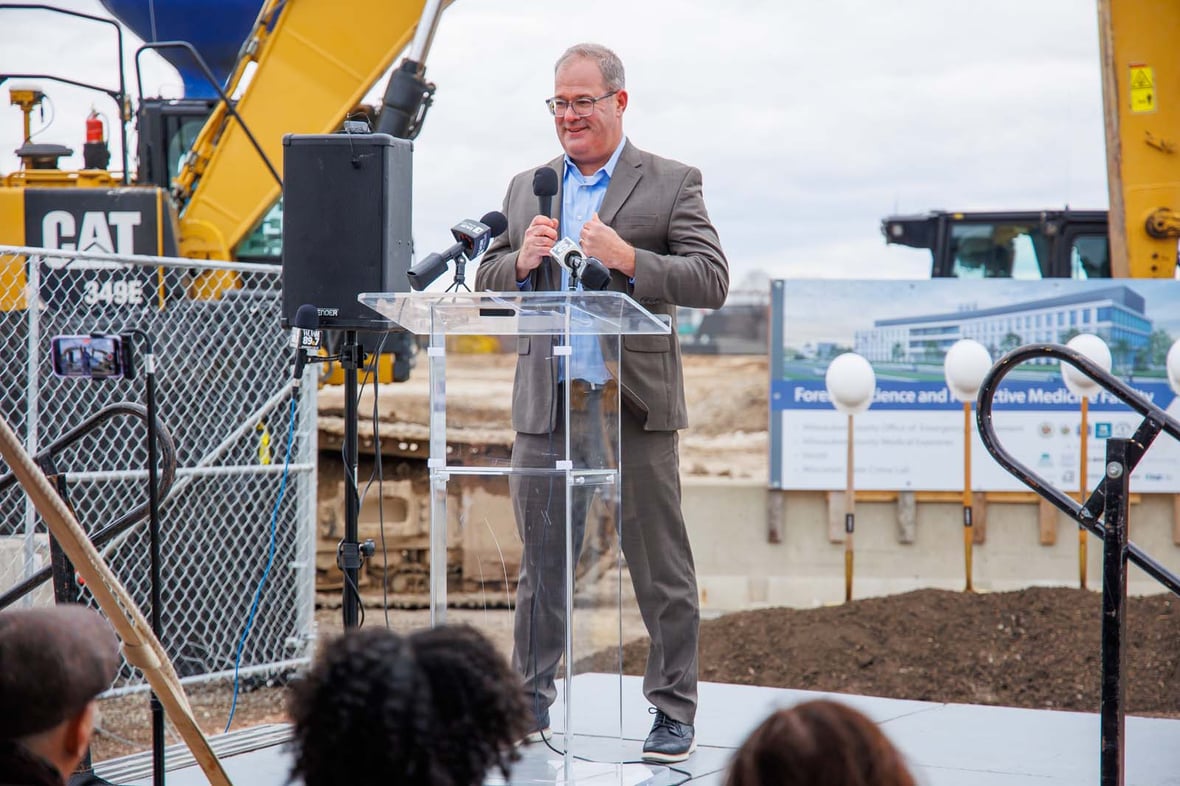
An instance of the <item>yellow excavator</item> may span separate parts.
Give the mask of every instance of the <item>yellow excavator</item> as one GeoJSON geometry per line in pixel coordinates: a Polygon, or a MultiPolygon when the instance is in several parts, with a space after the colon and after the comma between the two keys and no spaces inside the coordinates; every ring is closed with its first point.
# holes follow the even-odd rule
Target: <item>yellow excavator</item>
{"type": "Polygon", "coordinates": [[[1005,211],[977,212],[938,211],[920,215],[888,216],[881,223],[886,242],[930,250],[933,276],[1046,278],[1051,277],[1098,278],[1107,277],[1174,278],[1177,274],[1177,244],[1180,237],[1180,63],[1175,54],[1180,38],[1180,4],[1172,0],[1098,0],[1098,12],[1110,212],[1087,210],[1005,211]]]}
{"type": "MultiPolygon", "coordinates": [[[[53,74],[0,73],[0,85],[7,83],[10,102],[22,110],[24,121],[19,170],[0,178],[0,245],[87,250],[124,254],[173,255],[196,259],[280,262],[281,244],[282,135],[336,132],[407,45],[410,51],[392,74],[379,112],[372,112],[377,131],[412,140],[418,134],[435,88],[425,80],[425,58],[446,0],[351,0],[346,13],[335,0],[264,0],[211,0],[197,16],[188,2],[155,0],[150,18],[139,0],[102,0],[110,14],[149,42],[135,56],[152,49],[174,62],[185,83],[184,99],[144,98],[140,93],[134,115],[123,72],[122,32],[115,20],[48,6],[0,3],[0,25],[6,12],[43,13],[49,26],[61,15],[114,26],[118,34],[118,88],[108,88],[53,74]],[[32,142],[31,117],[46,98],[44,81],[64,82],[105,92],[115,101],[123,143],[122,171],[108,169],[107,130],[95,112],[87,120],[83,170],[59,169],[58,160],[74,152],[65,146],[32,142]],[[131,169],[125,128],[135,117],[138,167],[131,169]]],[[[0,258],[0,309],[23,309],[25,263],[12,257],[0,258]]],[[[239,284],[236,275],[217,271],[194,278],[187,296],[212,300],[239,284]]],[[[144,284],[130,279],[93,286],[94,295],[135,299],[127,290],[144,284]]],[[[110,278],[125,274],[107,269],[94,275],[110,278]]]]}

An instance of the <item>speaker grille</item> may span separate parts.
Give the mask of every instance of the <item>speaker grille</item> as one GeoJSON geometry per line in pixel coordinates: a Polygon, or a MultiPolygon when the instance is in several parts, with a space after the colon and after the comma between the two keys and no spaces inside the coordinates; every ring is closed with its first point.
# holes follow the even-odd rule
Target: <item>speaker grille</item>
{"type": "Polygon", "coordinates": [[[322,329],[386,330],[396,326],[356,300],[361,292],[409,291],[407,276],[412,256],[411,217],[412,173],[412,142],[382,134],[290,135],[284,136],[283,245],[283,327],[290,327],[299,305],[310,304],[318,309],[322,329]]]}

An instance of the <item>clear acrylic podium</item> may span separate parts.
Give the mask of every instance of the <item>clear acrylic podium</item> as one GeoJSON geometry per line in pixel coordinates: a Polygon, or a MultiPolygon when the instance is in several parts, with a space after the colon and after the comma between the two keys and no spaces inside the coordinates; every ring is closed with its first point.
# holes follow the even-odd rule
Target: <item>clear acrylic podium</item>
{"type": "MultiPolygon", "coordinates": [[[[638,750],[623,751],[621,681],[624,596],[632,594],[620,548],[622,490],[618,413],[622,404],[619,385],[608,383],[600,390],[569,383],[573,343],[596,341],[615,380],[626,336],[670,333],[670,326],[621,292],[556,291],[508,293],[362,293],[357,300],[414,334],[429,336],[430,607],[432,624],[445,623],[448,605],[448,548],[455,550],[457,529],[467,541],[475,530],[492,532],[501,564],[478,567],[483,578],[502,573],[507,593],[515,550],[520,552],[519,582],[513,619],[514,668],[543,687],[556,675],[556,702],[549,708],[555,735],[541,757],[533,744],[513,773],[513,782],[657,783],[667,776],[666,768],[622,763],[638,758],[638,750]],[[470,450],[463,432],[474,424],[448,422],[448,380],[452,399],[480,397],[500,403],[500,417],[477,425],[511,443],[513,433],[509,405],[518,391],[513,376],[526,366],[544,369],[558,430],[528,438],[541,447],[540,458],[525,465],[504,453],[470,450]],[[498,337],[501,350],[517,350],[493,358],[463,354],[476,337],[498,337]],[[515,543],[494,536],[497,525],[502,533],[507,518],[515,543]],[[482,368],[498,364],[504,376],[484,378],[482,368]]],[[[454,595],[477,607],[484,596],[454,595]]]]}

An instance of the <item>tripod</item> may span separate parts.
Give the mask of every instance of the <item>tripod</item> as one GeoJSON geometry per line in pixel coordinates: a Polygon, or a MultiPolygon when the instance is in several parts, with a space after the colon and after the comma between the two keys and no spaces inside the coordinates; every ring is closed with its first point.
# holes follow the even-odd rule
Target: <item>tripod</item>
{"type": "MultiPolygon", "coordinates": [[[[151,607],[149,619],[153,634],[158,638],[162,632],[162,583],[161,570],[157,427],[157,405],[154,352],[150,336],[143,330],[133,329],[126,331],[127,335],[139,338],[144,345],[143,358],[147,420],[148,499],[149,503],[149,559],[151,607]]],[[[153,786],[165,786],[165,718],[164,709],[157,693],[153,690],[150,695],[153,786]]]]}
{"type": "Polygon", "coordinates": [[[471,291],[465,282],[465,268],[468,261],[466,255],[460,254],[455,261],[455,270],[452,282],[445,292],[471,291]]]}
{"type": "MultiPolygon", "coordinates": [[[[162,631],[162,614],[160,532],[159,432],[157,420],[157,402],[155,376],[155,362],[151,338],[144,330],[132,329],[124,332],[121,337],[126,345],[122,352],[129,378],[132,370],[130,340],[134,336],[143,342],[144,348],[142,357],[145,381],[148,489],[149,585],[151,607],[149,621],[153,633],[158,639],[162,631]]],[[[152,754],[152,781],[154,786],[163,786],[165,781],[165,724],[164,709],[157,693],[153,690],[150,695],[152,754]]],[[[82,771],[70,778],[71,785],[108,783],[92,773],[88,751],[82,771]]],[[[175,466],[175,451],[168,436],[166,455],[170,463],[167,485],[170,489],[175,466]]],[[[63,572],[63,555],[55,553],[54,558],[59,574],[63,572]]],[[[59,477],[59,488],[65,500],[64,478],[59,477]]],[[[62,582],[56,582],[59,596],[62,582]]]]}

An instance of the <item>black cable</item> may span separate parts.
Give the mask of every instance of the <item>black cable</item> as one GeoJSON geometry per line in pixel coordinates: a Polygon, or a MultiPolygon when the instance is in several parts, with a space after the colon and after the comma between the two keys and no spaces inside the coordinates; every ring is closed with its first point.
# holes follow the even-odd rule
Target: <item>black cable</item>
{"type": "MultiPolygon", "coordinates": [[[[380,447],[377,417],[377,387],[379,368],[379,357],[388,334],[382,337],[373,358],[372,377],[374,381],[374,397],[373,420],[375,440],[376,460],[374,471],[366,484],[364,495],[357,486],[349,465],[345,445],[341,446],[341,455],[344,468],[346,494],[355,497],[358,514],[363,500],[380,468],[380,447]]],[[[365,618],[364,604],[360,599],[359,582],[355,583],[349,581],[348,574],[344,572],[345,581],[357,597],[359,614],[358,628],[363,626],[365,618]]],[[[389,628],[387,584],[388,565],[386,560],[383,576],[383,595],[385,610],[386,626],[389,628]]],[[[368,378],[364,372],[364,363],[362,362],[360,381],[355,402],[358,408],[368,378]]],[[[379,522],[383,554],[385,554],[385,542],[383,512],[383,500],[379,500],[379,522]]],[[[379,494],[383,489],[378,476],[379,486],[379,494]]],[[[361,351],[363,357],[363,347],[361,351]]]]}
{"type": "MultiPolygon", "coordinates": [[[[347,399],[351,380],[349,374],[353,374],[363,383],[361,372],[365,371],[365,349],[356,337],[356,330],[346,330],[344,346],[352,347],[355,354],[349,356],[347,363],[358,363],[359,368],[345,368],[345,437],[340,446],[340,459],[345,471],[345,538],[347,542],[349,523],[360,525],[358,520],[349,521],[352,511],[356,510],[356,517],[360,518],[361,503],[360,490],[356,485],[355,463],[359,463],[359,456],[348,457],[348,449],[351,445],[357,453],[356,425],[346,416],[358,411],[362,387],[356,386],[355,398],[347,399]],[[348,438],[352,432],[352,441],[348,438]]],[[[360,565],[358,565],[358,581],[348,581],[348,570],[342,561],[338,550],[336,560],[345,579],[345,590],[351,590],[359,613],[356,627],[360,628],[365,620],[365,603],[361,602],[360,581],[360,565]]],[[[342,613],[347,627],[349,618],[349,595],[347,591],[343,595],[342,613]]],[[[356,549],[355,559],[363,559],[359,543],[353,543],[356,549]]],[[[337,354],[341,360],[341,366],[345,365],[346,352],[337,354]]]]}
{"type": "Polygon", "coordinates": [[[357,607],[359,615],[357,622],[357,629],[363,628],[366,616],[364,603],[360,598],[359,586],[350,580],[347,572],[342,570],[344,577],[344,582],[352,589],[358,600],[357,607]]]}
{"type": "MultiPolygon", "coordinates": [[[[383,461],[378,412],[379,386],[379,373],[374,373],[374,396],[372,416],[374,451],[374,473],[377,477],[378,489],[378,502],[379,536],[383,556],[382,587],[383,610],[386,629],[390,629],[388,586],[389,566],[384,517],[383,461]]],[[[379,372],[379,366],[380,348],[378,349],[377,372],[379,372]]]]}
{"type": "MultiPolygon", "coordinates": [[[[374,392],[374,398],[371,418],[374,444],[374,466],[363,492],[359,495],[358,512],[366,497],[375,479],[377,483],[379,496],[378,502],[379,534],[383,556],[382,587],[383,608],[386,629],[392,629],[389,617],[388,588],[388,576],[389,570],[383,511],[383,474],[378,409],[380,358],[389,334],[382,335],[374,354],[372,376],[374,392]]],[[[359,407],[368,377],[362,374],[356,402],[359,407]]]]}
{"type": "MultiPolygon", "coordinates": [[[[685,780],[679,781],[670,786],[676,786],[693,780],[699,777],[687,771],[670,765],[671,764],[642,760],[626,760],[618,762],[598,760],[574,754],[572,758],[579,761],[597,764],[638,765],[649,766],[662,766],[670,771],[685,776],[685,780]]],[[[565,752],[558,750],[546,740],[547,746],[553,753],[564,757],[565,752]]]]}

